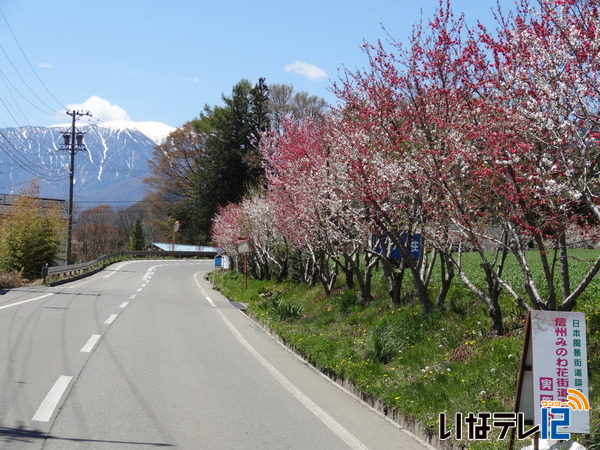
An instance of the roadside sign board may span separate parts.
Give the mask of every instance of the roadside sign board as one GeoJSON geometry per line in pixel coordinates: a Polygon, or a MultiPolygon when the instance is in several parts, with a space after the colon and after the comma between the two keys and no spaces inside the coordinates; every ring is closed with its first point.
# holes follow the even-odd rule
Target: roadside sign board
{"type": "Polygon", "coordinates": [[[569,427],[561,427],[560,431],[577,434],[590,434],[589,408],[579,407],[579,392],[582,399],[588,399],[587,347],[585,314],[576,312],[548,311],[535,310],[530,312],[521,373],[519,390],[518,411],[524,413],[526,419],[532,420],[533,424],[541,424],[543,420],[541,405],[551,402],[571,407],[569,427]]]}
{"type": "MultiPolygon", "coordinates": [[[[372,238],[373,245],[375,246],[375,252],[381,255],[383,251],[382,247],[386,248],[390,245],[389,256],[390,259],[401,259],[402,257],[400,250],[391,242],[387,236],[381,236],[373,235],[372,238]]],[[[415,261],[419,260],[421,248],[421,234],[414,234],[411,236],[409,248],[412,257],[415,261]]],[[[406,246],[407,237],[406,233],[401,236],[402,244],[406,246]]]]}
{"type": "Polygon", "coordinates": [[[238,244],[238,252],[241,254],[249,253],[250,252],[249,243],[247,240],[243,240],[245,241],[240,241],[238,244]]]}

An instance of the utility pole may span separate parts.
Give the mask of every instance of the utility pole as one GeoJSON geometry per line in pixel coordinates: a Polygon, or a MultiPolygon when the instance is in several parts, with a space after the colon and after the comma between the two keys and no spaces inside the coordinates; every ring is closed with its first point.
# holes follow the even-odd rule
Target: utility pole
{"type": "Polygon", "coordinates": [[[68,208],[67,246],[66,264],[68,265],[72,263],[72,236],[73,214],[73,195],[74,177],[75,155],[76,151],[85,151],[86,149],[83,140],[84,132],[77,133],[75,125],[78,117],[85,116],[91,116],[90,111],[85,111],[67,110],[66,114],[72,117],[72,123],[71,130],[63,133],[64,144],[60,146],[61,150],[70,150],[70,164],[69,168],[70,182],[68,208]]]}

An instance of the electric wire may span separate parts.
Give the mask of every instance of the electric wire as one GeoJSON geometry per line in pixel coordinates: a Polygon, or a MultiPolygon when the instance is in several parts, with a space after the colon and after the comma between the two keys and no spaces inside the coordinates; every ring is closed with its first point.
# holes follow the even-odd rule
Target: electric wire
{"type": "Polygon", "coordinates": [[[4,106],[6,110],[12,118],[15,123],[16,123],[18,127],[21,127],[18,120],[16,119],[11,110],[6,104],[3,99],[4,98],[0,97],[0,101],[4,106]]]}
{"type": "Polygon", "coordinates": [[[44,88],[48,94],[52,97],[61,108],[66,109],[63,102],[57,99],[47,87],[39,76],[26,55],[19,42],[8,21],[1,8],[0,7],[0,12],[7,26],[7,27],[16,43],[23,56],[27,62],[32,71],[40,83],[44,88]]]}
{"type": "Polygon", "coordinates": [[[14,183],[12,183],[9,185],[0,186],[0,190],[7,189],[14,189],[14,187],[18,186],[31,185],[31,183],[35,181],[38,177],[31,179],[20,182],[14,183]]]}
{"type": "MultiPolygon", "coordinates": [[[[24,154],[19,152],[19,150],[10,140],[4,133],[0,128],[0,134],[10,146],[16,153],[9,151],[4,147],[5,152],[18,164],[20,163],[29,166],[33,166],[39,169],[44,173],[48,174],[57,174],[65,172],[61,169],[49,169],[42,165],[38,164],[31,160],[24,154]]],[[[19,167],[23,167],[20,164],[19,167]]]]}
{"type": "MultiPolygon", "coordinates": [[[[19,112],[21,116],[28,125],[31,125],[15,98],[12,91],[8,88],[7,82],[10,83],[10,82],[1,70],[0,73],[2,77],[3,82],[16,108],[19,112]]],[[[18,90],[17,91],[18,93],[22,95],[18,90]]]]}
{"type": "Polygon", "coordinates": [[[46,102],[39,97],[23,77],[16,67],[12,61],[4,48],[0,42],[0,48],[13,68],[16,73],[23,83],[35,97],[39,100],[41,104],[45,106],[49,110],[43,112],[53,115],[55,112],[46,102]]]}
{"type": "MultiPolygon", "coordinates": [[[[54,115],[56,114],[56,110],[50,113],[48,113],[48,111],[43,109],[39,107],[24,95],[10,80],[3,71],[0,70],[0,74],[5,81],[4,82],[6,86],[6,82],[7,82],[11,85],[12,89],[18,93],[23,99],[33,107],[45,114],[49,114],[54,115]]],[[[8,90],[8,85],[7,88],[8,90]]],[[[9,91],[10,93],[10,88],[9,91]]]]}
{"type": "Polygon", "coordinates": [[[4,145],[0,144],[0,149],[4,150],[4,151],[15,164],[32,175],[42,178],[49,181],[57,181],[62,180],[68,177],[63,175],[65,171],[60,169],[48,169],[47,167],[38,164],[29,159],[25,154],[19,152],[19,150],[4,133],[0,128],[0,135],[12,148],[14,152],[9,149],[4,145]]]}

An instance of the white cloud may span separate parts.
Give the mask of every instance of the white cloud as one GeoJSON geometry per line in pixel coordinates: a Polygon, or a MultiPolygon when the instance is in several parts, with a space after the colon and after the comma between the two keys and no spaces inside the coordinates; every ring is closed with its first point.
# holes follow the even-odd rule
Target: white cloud
{"type": "Polygon", "coordinates": [[[53,65],[49,63],[44,62],[40,62],[36,65],[40,68],[45,69],[53,69],[53,65]]]}
{"type": "Polygon", "coordinates": [[[102,121],[123,120],[131,120],[130,116],[123,108],[118,105],[112,105],[109,101],[96,96],[92,96],[86,100],[81,104],[73,104],[67,105],[67,109],[74,110],[89,110],[94,118],[102,121]]]}
{"type": "Polygon", "coordinates": [[[182,76],[182,81],[187,82],[195,83],[199,83],[200,82],[200,78],[196,77],[184,76],[183,78],[182,76]]]}
{"type": "Polygon", "coordinates": [[[311,80],[325,79],[329,77],[326,72],[317,66],[306,62],[300,61],[295,61],[294,63],[288,64],[284,67],[285,71],[292,72],[305,77],[311,80]]]}

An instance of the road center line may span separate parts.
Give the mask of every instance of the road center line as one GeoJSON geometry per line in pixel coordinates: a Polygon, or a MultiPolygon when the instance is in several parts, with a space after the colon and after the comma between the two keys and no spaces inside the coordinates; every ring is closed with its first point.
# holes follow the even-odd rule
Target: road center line
{"type": "Polygon", "coordinates": [[[57,405],[67,388],[73,377],[69,376],[60,376],[43,401],[32,419],[34,421],[48,422],[50,419],[57,405]]]}
{"type": "Polygon", "coordinates": [[[54,293],[50,293],[31,299],[22,301],[0,307],[0,310],[12,307],[31,302],[54,295],[54,293]]]}
{"type": "Polygon", "coordinates": [[[111,314],[108,318],[104,323],[105,324],[109,325],[113,323],[113,322],[117,317],[119,315],[115,314],[111,314]]]}
{"type": "Polygon", "coordinates": [[[128,298],[133,299],[135,299],[137,295],[138,294],[133,294],[128,298]]]}
{"type": "Polygon", "coordinates": [[[89,353],[94,347],[101,337],[101,335],[92,335],[85,345],[84,346],[80,351],[80,352],[89,353]]]}
{"type": "MultiPolygon", "coordinates": [[[[249,353],[253,355],[262,366],[289,392],[318,418],[333,432],[339,437],[351,448],[355,450],[368,450],[367,447],[331,416],[314,402],[271,364],[247,341],[229,320],[220,309],[216,309],[217,312],[238,341],[249,353]]],[[[194,279],[204,296],[209,299],[204,289],[197,279],[199,272],[194,275],[194,279]]]]}
{"type": "Polygon", "coordinates": [[[123,302],[120,306],[120,308],[124,308],[128,306],[129,302],[123,302]]]}

